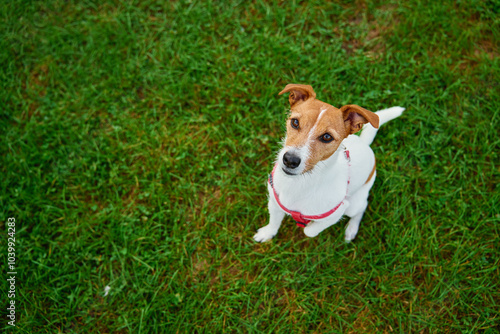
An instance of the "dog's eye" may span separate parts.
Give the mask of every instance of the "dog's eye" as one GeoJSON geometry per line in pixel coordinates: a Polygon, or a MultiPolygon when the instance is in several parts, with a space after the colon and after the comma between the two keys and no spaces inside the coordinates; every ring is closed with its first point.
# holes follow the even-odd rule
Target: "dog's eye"
{"type": "Polygon", "coordinates": [[[291,120],[291,126],[296,129],[300,128],[299,127],[299,123],[298,119],[294,118],[292,119],[291,120]]]}
{"type": "Polygon", "coordinates": [[[324,134],[323,135],[319,137],[320,141],[324,143],[328,143],[332,141],[334,139],[330,134],[326,133],[324,134]]]}

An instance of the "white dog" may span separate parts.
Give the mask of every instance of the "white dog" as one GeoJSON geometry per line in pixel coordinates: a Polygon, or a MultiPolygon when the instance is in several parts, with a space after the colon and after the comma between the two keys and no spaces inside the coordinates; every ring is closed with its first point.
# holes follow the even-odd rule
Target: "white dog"
{"type": "Polygon", "coordinates": [[[310,85],[288,84],[280,94],[290,92],[289,100],[291,111],[287,124],[286,138],[268,182],[269,200],[268,206],[270,217],[269,224],[259,229],[253,238],[258,242],[268,241],[275,236],[285,215],[289,214],[295,219],[298,225],[304,227],[304,233],[309,237],[315,237],[323,230],[339,221],[343,215],[351,216],[345,232],[345,241],[352,241],[358,232],[358,227],[368,203],[369,191],[375,180],[375,157],[370,147],[379,126],[401,115],[405,108],[395,107],[374,113],[355,105],[345,105],[339,109],[316,99],[316,95],[310,85]],[[352,135],[363,128],[360,136],[352,135]]]}

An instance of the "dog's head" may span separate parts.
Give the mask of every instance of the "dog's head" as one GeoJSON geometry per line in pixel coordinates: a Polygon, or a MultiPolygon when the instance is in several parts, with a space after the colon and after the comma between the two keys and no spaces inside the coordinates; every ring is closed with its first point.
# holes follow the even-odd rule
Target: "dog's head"
{"type": "Polygon", "coordinates": [[[293,175],[299,175],[311,171],[318,162],[323,161],[332,156],[346,137],[359,131],[365,123],[369,123],[378,129],[379,120],[377,115],[356,105],[346,105],[338,109],[326,103],[316,99],[316,94],[311,86],[298,84],[288,84],[279,94],[289,93],[290,115],[287,121],[287,128],[285,146],[279,153],[279,163],[286,174],[293,175]]]}

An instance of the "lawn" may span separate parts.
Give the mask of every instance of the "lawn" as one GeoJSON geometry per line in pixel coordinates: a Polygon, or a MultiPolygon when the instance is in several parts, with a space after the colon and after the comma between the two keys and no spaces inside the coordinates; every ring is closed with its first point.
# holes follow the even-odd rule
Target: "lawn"
{"type": "Polygon", "coordinates": [[[11,1],[0,3],[0,229],[2,306],[0,328],[10,333],[500,333],[500,170],[499,166],[500,90],[500,6],[497,1],[252,1],[11,1]],[[372,146],[377,158],[377,179],[357,237],[351,244],[343,241],[345,220],[310,240],[288,217],[274,240],[259,245],[251,237],[268,220],[266,181],[282,139],[288,106],[287,97],[276,95],[288,83],[311,84],[320,99],[334,105],[357,104],[373,111],[393,106],[407,107],[403,116],[382,127],[372,146]],[[8,298],[8,220],[15,217],[15,298],[8,298]],[[15,327],[8,325],[7,308],[13,299],[16,307],[15,327]]]}

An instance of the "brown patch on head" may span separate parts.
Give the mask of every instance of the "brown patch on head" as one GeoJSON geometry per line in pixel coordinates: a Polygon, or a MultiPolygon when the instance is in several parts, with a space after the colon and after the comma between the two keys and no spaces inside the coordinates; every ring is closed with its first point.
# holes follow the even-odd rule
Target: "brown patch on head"
{"type": "Polygon", "coordinates": [[[291,113],[287,122],[287,137],[285,143],[287,147],[296,149],[301,152],[301,158],[304,162],[305,166],[301,173],[309,171],[320,161],[326,160],[336,151],[341,142],[347,135],[345,131],[342,115],[338,109],[328,104],[311,97],[300,103],[296,102],[292,104],[291,113]],[[331,140],[326,143],[323,136],[331,140]],[[293,122],[299,126],[294,126],[293,122]]]}
{"type": "MultiPolygon", "coordinates": [[[[321,104],[315,112],[305,113],[301,119],[307,118],[307,125],[303,130],[304,134],[300,136],[303,145],[307,147],[307,160],[305,160],[305,167],[304,172],[310,171],[318,162],[326,160],[336,152],[342,141],[348,134],[344,131],[343,120],[340,111],[336,108],[323,102],[317,101],[321,104]],[[330,139],[325,141],[325,138],[330,139]]],[[[287,135],[287,142],[291,132],[289,131],[287,135]]],[[[297,136],[291,136],[296,140],[297,136]]]]}
{"type": "Polygon", "coordinates": [[[318,100],[312,100],[301,104],[291,109],[291,113],[287,122],[287,135],[286,144],[287,146],[298,147],[304,146],[310,138],[312,128],[318,128],[318,118],[323,119],[328,112],[328,109],[333,107],[318,100]],[[292,120],[298,120],[298,127],[293,127],[292,120]],[[326,110],[323,113],[322,110],[326,110]]]}
{"type": "Polygon", "coordinates": [[[287,122],[287,134],[285,145],[289,150],[295,150],[294,154],[300,157],[304,164],[301,169],[297,168],[297,172],[304,173],[311,170],[318,162],[326,160],[336,152],[341,143],[347,136],[360,130],[363,124],[370,122],[374,127],[378,127],[378,116],[370,111],[355,105],[347,105],[339,109],[332,106],[315,98],[316,95],[311,86],[305,85],[288,84],[280,94],[287,92],[291,92],[290,102],[291,108],[290,116],[287,122]]]}

